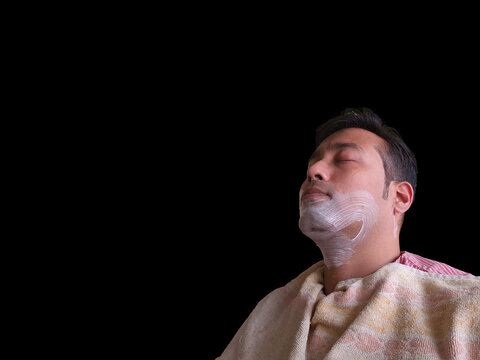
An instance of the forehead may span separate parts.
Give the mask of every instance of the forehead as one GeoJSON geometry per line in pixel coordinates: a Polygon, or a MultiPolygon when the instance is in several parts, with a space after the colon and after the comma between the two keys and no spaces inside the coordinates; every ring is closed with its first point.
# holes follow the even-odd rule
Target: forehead
{"type": "Polygon", "coordinates": [[[358,128],[346,128],[333,133],[322,141],[314,153],[317,156],[322,155],[327,151],[331,149],[336,149],[335,145],[340,144],[352,144],[358,147],[358,149],[367,155],[371,155],[373,156],[378,155],[378,150],[386,145],[385,140],[373,133],[364,129],[358,128]]]}

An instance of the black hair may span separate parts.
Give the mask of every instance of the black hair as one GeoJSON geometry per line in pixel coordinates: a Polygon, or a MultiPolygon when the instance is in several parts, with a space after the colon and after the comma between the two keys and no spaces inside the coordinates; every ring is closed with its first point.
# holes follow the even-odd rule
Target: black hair
{"type": "Polygon", "coordinates": [[[391,181],[406,181],[410,183],[415,194],[416,189],[418,172],[416,159],[413,153],[406,144],[397,130],[392,127],[386,125],[378,115],[368,108],[347,108],[338,115],[316,128],[316,146],[318,147],[323,140],[332,134],[342,129],[349,128],[360,128],[371,132],[384,139],[387,144],[385,148],[376,148],[382,159],[386,177],[383,197],[387,199],[388,193],[388,189],[391,181]]]}

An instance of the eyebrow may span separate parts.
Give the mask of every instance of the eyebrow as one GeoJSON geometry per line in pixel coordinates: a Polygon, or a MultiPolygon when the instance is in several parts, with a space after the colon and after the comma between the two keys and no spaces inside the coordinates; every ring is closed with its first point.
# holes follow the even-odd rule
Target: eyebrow
{"type": "MultiPolygon", "coordinates": [[[[335,143],[329,144],[329,145],[325,150],[325,152],[330,152],[337,151],[342,149],[349,148],[353,149],[363,154],[365,152],[364,151],[360,146],[355,143],[347,142],[343,142],[341,143],[335,143]]],[[[318,148],[312,155],[309,160],[309,162],[316,159],[321,158],[321,152],[318,148]]]]}

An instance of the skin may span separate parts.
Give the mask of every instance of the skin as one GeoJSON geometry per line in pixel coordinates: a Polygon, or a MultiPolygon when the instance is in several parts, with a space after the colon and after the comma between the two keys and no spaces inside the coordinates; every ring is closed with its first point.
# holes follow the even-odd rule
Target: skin
{"type": "MultiPolygon", "coordinates": [[[[324,276],[324,290],[327,295],[333,291],[338,282],[349,279],[364,277],[375,272],[383,266],[393,261],[400,256],[399,236],[403,215],[411,206],[413,199],[413,188],[408,182],[391,182],[388,188],[388,197],[384,199],[383,194],[385,183],[385,173],[382,160],[377,149],[386,146],[385,140],[367,130],[356,128],[349,128],[340,130],[326,138],[318,147],[312,155],[308,164],[307,176],[300,190],[300,196],[315,183],[319,184],[344,194],[356,191],[367,191],[372,195],[378,207],[378,217],[376,222],[361,242],[356,245],[354,254],[346,263],[336,267],[325,267],[324,276]]],[[[329,196],[312,194],[302,201],[312,201],[316,200],[329,201],[329,196]]],[[[342,230],[354,236],[358,232],[359,224],[352,224],[350,228],[342,230]]]]}

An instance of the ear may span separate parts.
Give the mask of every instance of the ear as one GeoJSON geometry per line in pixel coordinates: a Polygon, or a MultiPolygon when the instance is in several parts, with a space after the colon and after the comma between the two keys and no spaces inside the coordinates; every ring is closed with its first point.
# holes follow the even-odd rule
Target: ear
{"type": "Polygon", "coordinates": [[[394,189],[393,208],[394,214],[404,214],[410,207],[413,201],[414,196],[414,192],[412,187],[409,182],[403,181],[405,182],[398,182],[394,183],[394,189]]]}

